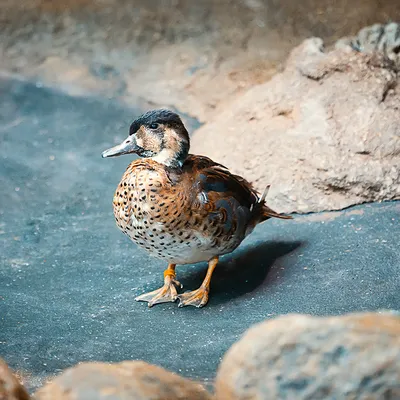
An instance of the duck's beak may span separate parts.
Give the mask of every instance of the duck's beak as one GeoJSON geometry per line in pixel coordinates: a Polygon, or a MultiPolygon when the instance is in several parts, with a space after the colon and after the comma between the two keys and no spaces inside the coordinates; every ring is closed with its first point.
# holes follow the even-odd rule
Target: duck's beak
{"type": "Polygon", "coordinates": [[[136,143],[136,141],[133,136],[128,136],[128,138],[126,139],[120,144],[109,149],[104,151],[102,154],[103,158],[119,156],[120,155],[132,153],[136,153],[136,152],[139,148],[136,143]]]}

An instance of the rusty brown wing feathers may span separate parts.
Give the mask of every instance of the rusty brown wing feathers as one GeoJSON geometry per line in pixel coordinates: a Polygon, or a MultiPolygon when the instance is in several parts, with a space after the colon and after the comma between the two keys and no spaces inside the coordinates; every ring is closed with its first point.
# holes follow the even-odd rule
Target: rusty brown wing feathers
{"type": "Polygon", "coordinates": [[[189,155],[185,163],[184,168],[192,171],[191,174],[194,179],[192,183],[193,196],[196,196],[203,204],[207,203],[209,213],[214,211],[219,207],[225,209],[224,205],[230,204],[236,211],[239,206],[241,212],[245,212],[245,217],[247,225],[254,225],[267,219],[273,217],[285,219],[291,219],[292,217],[279,214],[270,208],[265,203],[265,196],[260,197],[258,193],[249,182],[242,177],[231,173],[225,166],[219,164],[204,156],[199,156],[189,155]]]}

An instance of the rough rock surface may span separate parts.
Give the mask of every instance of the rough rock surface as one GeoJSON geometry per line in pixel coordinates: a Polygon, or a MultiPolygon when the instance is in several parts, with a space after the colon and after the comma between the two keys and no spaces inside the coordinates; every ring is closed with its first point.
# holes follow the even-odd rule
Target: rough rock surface
{"type": "Polygon", "coordinates": [[[368,53],[380,52],[383,53],[396,64],[398,71],[400,68],[400,23],[391,22],[386,24],[376,24],[362,28],[357,34],[356,36],[342,38],[336,42],[335,47],[338,48],[344,48],[349,47],[357,51],[368,53]]]}
{"type": "Polygon", "coordinates": [[[289,315],[259,324],[251,328],[226,354],[219,368],[216,383],[217,400],[329,399],[344,400],[344,399],[393,400],[400,398],[400,317],[389,313],[367,313],[365,314],[352,314],[341,317],[320,318],[302,315],[289,315]]]}
{"type": "Polygon", "coordinates": [[[353,34],[364,25],[400,18],[400,8],[395,0],[301,0],[223,0],[134,0],[42,0],[18,1],[0,1],[1,30],[0,35],[0,69],[36,79],[43,83],[53,85],[74,94],[91,93],[121,97],[133,106],[142,100],[150,107],[159,106],[174,107],[203,121],[218,113],[219,107],[254,85],[267,81],[292,48],[307,37],[316,36],[322,37],[332,43],[340,37],[353,34]]]}
{"type": "Polygon", "coordinates": [[[156,400],[207,400],[211,397],[201,385],[174,374],[159,367],[140,361],[127,361],[116,364],[96,363],[84,363],[67,370],[35,393],[34,398],[38,400],[70,400],[107,399],[156,400]]]}
{"type": "Polygon", "coordinates": [[[251,89],[225,109],[212,121],[196,131],[192,143],[192,152],[210,156],[253,182],[260,191],[268,184],[272,186],[267,200],[272,207],[282,212],[305,212],[341,209],[357,203],[400,198],[400,94],[399,81],[394,64],[382,55],[361,53],[350,50],[338,49],[324,54],[322,39],[313,38],[306,41],[292,52],[284,71],[268,82],[251,89]]]}
{"type": "Polygon", "coordinates": [[[10,370],[5,362],[0,358],[0,400],[29,400],[29,396],[27,392],[10,370]]]}

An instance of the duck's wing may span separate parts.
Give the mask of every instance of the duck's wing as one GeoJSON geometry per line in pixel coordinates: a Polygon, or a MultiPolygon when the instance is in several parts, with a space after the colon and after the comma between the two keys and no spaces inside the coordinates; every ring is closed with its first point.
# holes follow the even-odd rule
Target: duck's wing
{"type": "Polygon", "coordinates": [[[221,164],[215,162],[208,157],[189,155],[184,165],[184,171],[188,171],[188,173],[192,178],[192,182],[191,186],[194,194],[206,202],[206,197],[213,200],[233,198],[242,206],[249,208],[259,200],[257,192],[253,189],[252,185],[243,178],[237,175],[232,174],[226,167],[221,164]]]}
{"type": "Polygon", "coordinates": [[[195,221],[200,222],[193,224],[206,236],[210,236],[214,238],[219,238],[235,247],[243,240],[252,217],[252,205],[258,201],[258,196],[247,181],[230,173],[228,169],[206,157],[198,156],[189,156],[183,167],[183,174],[191,201],[191,212],[195,221]]]}
{"type": "Polygon", "coordinates": [[[271,217],[287,219],[292,217],[281,215],[270,208],[265,203],[265,196],[260,197],[250,182],[238,175],[233,174],[224,166],[204,156],[189,155],[184,165],[184,168],[192,178],[192,182],[191,186],[192,194],[195,198],[194,202],[198,207],[215,212],[222,212],[227,214],[227,220],[234,218],[235,212],[246,215],[246,222],[254,225],[271,217]]]}

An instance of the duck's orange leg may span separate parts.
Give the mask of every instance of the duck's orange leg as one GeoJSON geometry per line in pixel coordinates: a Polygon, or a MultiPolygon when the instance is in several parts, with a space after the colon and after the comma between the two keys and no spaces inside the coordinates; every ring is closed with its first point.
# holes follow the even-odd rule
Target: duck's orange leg
{"type": "Polygon", "coordinates": [[[179,307],[189,306],[202,307],[206,305],[208,301],[210,288],[211,278],[215,268],[217,266],[219,258],[214,256],[208,263],[208,267],[206,276],[202,284],[199,289],[193,291],[187,292],[177,296],[179,300],[179,307]]]}
{"type": "Polygon", "coordinates": [[[156,304],[168,302],[174,302],[178,299],[177,288],[182,288],[182,285],[175,279],[176,277],[175,269],[176,265],[174,264],[169,264],[167,269],[164,272],[164,284],[161,288],[151,292],[139,296],[134,300],[148,302],[148,306],[151,307],[156,304]]]}

